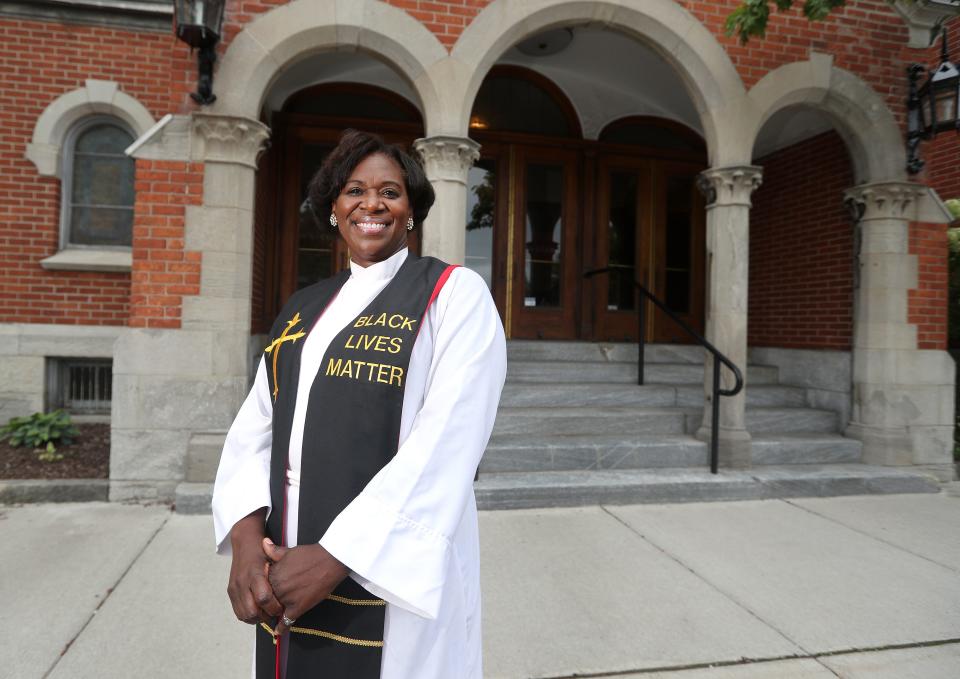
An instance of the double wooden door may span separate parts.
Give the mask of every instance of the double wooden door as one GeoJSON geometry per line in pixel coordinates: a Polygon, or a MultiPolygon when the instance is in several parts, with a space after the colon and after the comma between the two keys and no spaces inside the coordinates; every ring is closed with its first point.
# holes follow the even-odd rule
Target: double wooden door
{"type": "MultiPolygon", "coordinates": [[[[484,155],[468,175],[466,265],[478,270],[488,281],[511,338],[626,340],[637,339],[637,312],[642,299],[633,282],[641,282],[697,330],[703,328],[703,203],[695,188],[696,173],[702,168],[694,164],[609,153],[584,154],[582,150],[484,142],[484,155]],[[587,270],[609,268],[610,272],[585,279],[587,270]]],[[[660,312],[651,312],[646,339],[653,341],[686,341],[684,334],[660,312]]]]}

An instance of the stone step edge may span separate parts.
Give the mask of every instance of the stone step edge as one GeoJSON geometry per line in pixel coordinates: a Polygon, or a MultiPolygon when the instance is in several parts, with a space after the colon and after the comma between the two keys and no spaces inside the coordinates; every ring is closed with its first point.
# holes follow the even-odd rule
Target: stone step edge
{"type": "Polygon", "coordinates": [[[93,502],[106,502],[109,498],[110,481],[106,479],[24,479],[9,480],[0,480],[0,505],[44,503],[93,502]]]}
{"type": "Polygon", "coordinates": [[[759,500],[805,497],[828,497],[873,494],[939,493],[941,488],[936,478],[926,473],[856,464],[829,465],[772,465],[744,471],[722,471],[715,476],[707,470],[667,468],[617,471],[514,473],[491,474],[475,483],[478,507],[485,510],[526,509],[611,504],[640,504],[759,500]],[[563,485],[507,486],[508,481],[522,481],[529,478],[567,480],[563,485]],[[586,482],[578,484],[568,482],[579,476],[586,482]]]}
{"type": "MultiPolygon", "coordinates": [[[[595,477],[610,476],[661,477],[648,482],[625,485],[629,494],[603,498],[585,497],[545,497],[510,503],[488,497],[491,490],[483,477],[474,484],[479,510],[490,510],[581,506],[598,504],[668,504],[675,503],[780,499],[802,497],[828,497],[873,494],[941,493],[941,484],[933,475],[923,472],[855,464],[831,465],[780,465],[758,466],[746,471],[722,471],[715,476],[705,469],[669,468],[634,470],[604,470],[584,472],[540,472],[536,476],[589,475],[595,477]],[[637,490],[654,491],[636,494],[637,490]]],[[[175,509],[178,514],[209,514],[213,484],[183,482],[177,487],[175,509]]],[[[523,472],[490,474],[486,478],[531,476],[523,472]]],[[[557,488],[546,486],[551,492],[557,488]]]]}

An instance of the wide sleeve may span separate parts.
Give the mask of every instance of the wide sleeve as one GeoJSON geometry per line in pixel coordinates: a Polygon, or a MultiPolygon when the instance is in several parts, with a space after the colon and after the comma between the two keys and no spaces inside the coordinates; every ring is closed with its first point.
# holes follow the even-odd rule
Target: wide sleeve
{"type": "Polygon", "coordinates": [[[439,295],[436,336],[422,406],[396,455],[332,523],[319,543],[351,570],[358,582],[375,595],[425,618],[437,618],[445,576],[452,546],[451,541],[473,492],[472,481],[493,427],[506,370],[506,350],[503,329],[486,284],[473,271],[458,269],[448,282],[449,296],[439,295]]]}
{"type": "Polygon", "coordinates": [[[223,554],[231,554],[231,546],[228,539],[230,531],[237,521],[262,507],[271,508],[269,480],[272,437],[272,406],[265,364],[261,358],[253,387],[245,400],[227,434],[214,485],[212,504],[217,552],[223,554]]]}

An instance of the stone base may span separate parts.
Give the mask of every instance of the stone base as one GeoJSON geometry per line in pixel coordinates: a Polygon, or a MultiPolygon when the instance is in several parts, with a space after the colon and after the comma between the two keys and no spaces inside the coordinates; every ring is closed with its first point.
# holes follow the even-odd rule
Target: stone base
{"type": "Polygon", "coordinates": [[[941,465],[935,464],[923,464],[913,466],[912,469],[921,472],[927,473],[942,483],[946,484],[954,482],[960,479],[960,464],[945,464],[941,465]]]}
{"type": "Polygon", "coordinates": [[[176,495],[176,491],[179,481],[173,480],[117,480],[111,479],[110,483],[109,498],[110,502],[127,502],[173,504],[176,495]]]}
{"type": "MultiPolygon", "coordinates": [[[[752,465],[752,455],[751,438],[749,432],[745,430],[726,429],[721,427],[719,433],[718,447],[719,469],[749,469],[752,465]]],[[[702,425],[695,435],[698,440],[706,441],[708,448],[708,457],[711,438],[711,428],[702,425]]]]}
{"type": "Polygon", "coordinates": [[[893,466],[909,465],[913,463],[912,441],[905,428],[897,429],[891,429],[872,427],[856,423],[851,423],[844,432],[845,435],[860,440],[863,444],[863,463],[876,465],[893,466]]]}

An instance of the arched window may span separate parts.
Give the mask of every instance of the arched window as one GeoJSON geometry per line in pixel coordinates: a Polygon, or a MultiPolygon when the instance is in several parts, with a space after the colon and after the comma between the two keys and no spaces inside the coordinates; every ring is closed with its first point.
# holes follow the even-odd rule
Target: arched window
{"type": "Polygon", "coordinates": [[[501,65],[493,68],[484,80],[477,94],[471,114],[470,126],[472,131],[484,131],[511,132],[562,137],[581,137],[581,128],[576,112],[563,92],[549,79],[529,69],[515,66],[501,65]]]}
{"type": "Polygon", "coordinates": [[[83,119],[73,127],[67,135],[62,172],[62,192],[61,237],[62,247],[78,246],[83,247],[127,247],[131,245],[134,208],[134,160],[123,153],[136,137],[126,125],[114,118],[106,116],[96,116],[83,119]]]}
{"type": "Polygon", "coordinates": [[[706,155],[706,144],[699,134],[682,124],[671,120],[649,116],[630,116],[613,121],[605,126],[598,137],[599,141],[606,143],[638,146],[655,149],[701,154],[706,155]]]}

